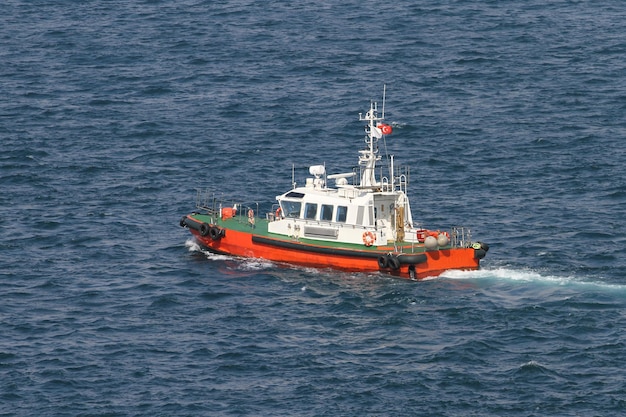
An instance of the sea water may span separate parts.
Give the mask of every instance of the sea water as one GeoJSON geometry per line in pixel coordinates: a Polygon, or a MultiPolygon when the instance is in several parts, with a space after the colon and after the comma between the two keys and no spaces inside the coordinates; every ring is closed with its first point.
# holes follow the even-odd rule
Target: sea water
{"type": "Polygon", "coordinates": [[[248,415],[323,416],[331,415],[526,416],[620,415],[626,408],[626,388],[623,367],[626,356],[626,278],[624,213],[626,206],[626,45],[622,30],[626,12],[621,1],[352,1],[74,1],[4,0],[0,11],[0,416],[248,415]],[[292,166],[301,185],[309,165],[325,164],[328,172],[345,172],[355,166],[364,135],[358,117],[386,87],[385,117],[395,130],[380,147],[411,168],[410,185],[414,219],[435,230],[463,224],[491,248],[478,272],[448,272],[437,278],[414,283],[378,274],[353,274],[217,256],[202,252],[178,223],[182,215],[194,210],[195,189],[208,188],[243,201],[268,203],[292,186],[292,166]]]}

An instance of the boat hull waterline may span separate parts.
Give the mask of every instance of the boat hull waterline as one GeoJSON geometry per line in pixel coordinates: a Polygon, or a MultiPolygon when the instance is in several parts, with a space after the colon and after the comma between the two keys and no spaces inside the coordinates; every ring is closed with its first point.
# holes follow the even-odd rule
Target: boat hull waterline
{"type": "MultiPolygon", "coordinates": [[[[479,268],[479,263],[486,253],[484,244],[476,248],[442,248],[435,250],[427,250],[422,246],[409,245],[398,252],[398,247],[389,246],[375,247],[366,247],[330,246],[307,240],[297,240],[266,234],[254,233],[252,228],[248,231],[242,231],[240,226],[247,227],[242,219],[219,220],[214,223],[206,223],[212,218],[201,214],[190,214],[181,218],[181,226],[189,228],[197,243],[203,248],[213,253],[248,258],[259,258],[277,262],[308,267],[337,269],[352,272],[374,272],[379,271],[399,277],[418,279],[437,276],[448,270],[475,270],[479,268]],[[397,258],[397,263],[388,261],[397,258]]],[[[255,226],[261,229],[266,219],[258,219],[255,226]]]]}

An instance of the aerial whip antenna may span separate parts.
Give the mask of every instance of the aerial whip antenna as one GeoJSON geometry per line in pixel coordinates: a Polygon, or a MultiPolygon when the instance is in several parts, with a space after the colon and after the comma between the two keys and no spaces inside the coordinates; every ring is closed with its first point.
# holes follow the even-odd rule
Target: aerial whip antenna
{"type": "Polygon", "coordinates": [[[382,113],[382,117],[384,120],[385,114],[385,107],[386,89],[386,84],[384,84],[383,87],[383,96],[382,113]]]}

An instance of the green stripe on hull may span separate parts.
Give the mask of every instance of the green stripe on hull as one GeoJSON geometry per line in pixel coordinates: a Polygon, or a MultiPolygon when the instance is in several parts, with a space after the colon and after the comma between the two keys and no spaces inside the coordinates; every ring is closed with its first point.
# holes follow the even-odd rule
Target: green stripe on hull
{"type": "Polygon", "coordinates": [[[423,253],[425,250],[422,245],[417,245],[409,244],[393,246],[366,246],[363,244],[354,244],[341,242],[302,238],[295,240],[289,237],[277,234],[269,233],[268,228],[269,220],[261,218],[255,218],[255,225],[252,227],[245,216],[237,216],[226,220],[218,219],[214,222],[215,218],[211,216],[202,214],[195,214],[191,216],[198,221],[217,225],[224,228],[252,234],[256,236],[264,237],[289,243],[294,242],[304,243],[321,247],[359,251],[372,252],[372,256],[378,256],[381,252],[385,253],[389,252],[418,253],[423,253]]]}

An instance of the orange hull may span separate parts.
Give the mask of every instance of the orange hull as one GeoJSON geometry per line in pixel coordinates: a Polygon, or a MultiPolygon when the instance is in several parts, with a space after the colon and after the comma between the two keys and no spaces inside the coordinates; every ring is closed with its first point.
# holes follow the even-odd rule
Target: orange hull
{"type": "Polygon", "coordinates": [[[287,240],[264,237],[248,232],[231,229],[224,229],[224,236],[215,239],[208,235],[204,236],[200,231],[190,228],[197,241],[204,247],[213,252],[217,253],[250,258],[261,258],[267,260],[311,267],[328,268],[334,268],[348,271],[365,272],[372,272],[381,271],[398,277],[421,279],[427,277],[436,276],[447,270],[455,269],[460,270],[474,270],[479,268],[479,259],[474,248],[456,248],[427,251],[419,254],[419,263],[402,262],[397,269],[389,267],[381,267],[378,258],[388,254],[394,249],[390,247],[380,247],[376,249],[350,250],[287,240]]]}

